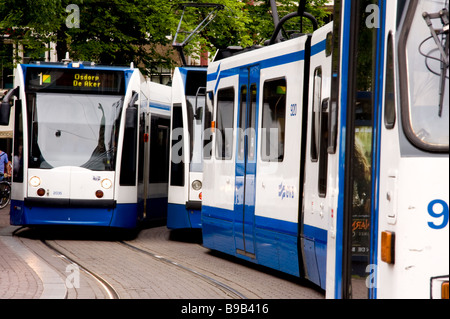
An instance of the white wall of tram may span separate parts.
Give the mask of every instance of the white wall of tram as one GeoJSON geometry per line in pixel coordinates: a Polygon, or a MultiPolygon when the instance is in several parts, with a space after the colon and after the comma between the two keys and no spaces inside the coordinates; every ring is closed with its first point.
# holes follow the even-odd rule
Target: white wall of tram
{"type": "MultiPolygon", "coordinates": [[[[433,229],[430,224],[441,225],[444,221],[445,208],[448,216],[449,190],[449,159],[448,154],[436,154],[418,151],[416,156],[406,156],[402,154],[402,146],[405,142],[401,135],[401,116],[400,101],[397,94],[396,105],[397,123],[395,129],[388,129],[382,124],[381,129],[381,137],[378,212],[378,243],[381,244],[381,231],[388,231],[395,232],[395,264],[387,264],[381,260],[381,249],[378,250],[377,278],[377,298],[429,298],[433,283],[436,287],[443,280],[434,282],[433,278],[445,276],[448,282],[449,268],[449,225],[438,229],[433,229]],[[440,214],[439,218],[433,218],[430,213],[440,214]],[[440,202],[433,205],[436,200],[440,202]]],[[[396,29],[396,11],[397,1],[388,0],[386,4],[386,20],[385,43],[387,43],[389,32],[393,37],[393,43],[397,43],[400,34],[396,29]]],[[[397,66],[395,70],[396,82],[396,92],[399,92],[399,83],[401,79],[397,66]]],[[[398,46],[394,45],[394,60],[399,55],[398,46]]],[[[384,119],[385,104],[383,100],[381,119],[384,119]]],[[[440,291],[433,293],[433,298],[440,298],[440,291]]],[[[448,112],[448,101],[444,112],[448,112]]]]}

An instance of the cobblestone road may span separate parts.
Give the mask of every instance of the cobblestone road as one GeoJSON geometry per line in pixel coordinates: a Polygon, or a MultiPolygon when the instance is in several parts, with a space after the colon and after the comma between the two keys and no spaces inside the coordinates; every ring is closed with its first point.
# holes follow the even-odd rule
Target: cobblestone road
{"type": "Polygon", "coordinates": [[[47,281],[49,277],[40,273],[40,269],[47,267],[54,285],[65,285],[64,292],[59,291],[58,297],[73,299],[101,299],[109,297],[95,279],[80,271],[79,276],[79,287],[69,287],[66,281],[72,274],[68,269],[71,264],[44,244],[41,239],[55,247],[62,253],[81,265],[96,273],[113,286],[121,298],[128,299],[225,299],[236,298],[235,294],[191,271],[194,271],[232,288],[246,297],[252,299],[324,299],[323,293],[307,283],[296,278],[216,252],[211,251],[201,246],[201,236],[199,232],[169,231],[165,226],[153,227],[141,230],[136,238],[125,242],[149,252],[151,256],[141,253],[126,246],[108,231],[88,228],[73,228],[60,230],[48,229],[37,230],[25,228],[17,231],[15,236],[11,235],[13,230],[3,209],[0,213],[0,284],[0,299],[39,298],[48,297],[52,287],[47,281]],[[23,253],[19,256],[16,250],[20,248],[23,253]]]}

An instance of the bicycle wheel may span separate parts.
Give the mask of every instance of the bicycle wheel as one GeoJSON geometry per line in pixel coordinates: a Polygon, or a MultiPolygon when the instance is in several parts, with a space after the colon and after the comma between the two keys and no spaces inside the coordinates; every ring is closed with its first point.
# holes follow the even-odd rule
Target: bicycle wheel
{"type": "Polygon", "coordinates": [[[11,186],[9,183],[5,182],[0,182],[0,209],[2,209],[8,205],[10,201],[11,190],[11,186]]]}

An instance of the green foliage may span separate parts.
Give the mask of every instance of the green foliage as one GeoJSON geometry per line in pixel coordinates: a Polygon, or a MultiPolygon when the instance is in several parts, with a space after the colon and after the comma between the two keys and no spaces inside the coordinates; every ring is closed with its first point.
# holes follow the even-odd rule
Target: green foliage
{"type": "MultiPolygon", "coordinates": [[[[47,48],[44,44],[55,42],[59,60],[64,58],[66,50],[74,60],[87,60],[102,64],[127,65],[132,61],[148,74],[158,66],[172,67],[176,62],[176,56],[170,46],[174,34],[181,16],[181,10],[177,10],[179,4],[187,2],[182,0],[46,0],[0,0],[0,33],[9,34],[9,39],[24,44],[33,59],[40,58],[47,48]],[[71,27],[67,22],[71,13],[65,9],[70,3],[79,7],[79,27],[71,27]]],[[[199,54],[203,51],[207,50],[213,53],[219,48],[225,48],[231,45],[239,45],[243,47],[264,43],[271,35],[274,29],[269,1],[231,0],[199,0],[195,2],[214,2],[226,6],[208,26],[197,35],[186,48],[187,54],[199,54]]],[[[191,31],[209,14],[207,9],[189,9],[184,17],[183,28],[191,31]]],[[[298,1],[277,0],[280,17],[297,10],[298,1]]],[[[319,9],[327,0],[317,0],[314,7],[308,7],[309,11],[314,13],[321,20],[325,14],[323,9],[319,9]]],[[[288,28],[296,28],[296,24],[290,24],[288,28]]]]}
{"type": "MultiPolygon", "coordinates": [[[[247,27],[249,31],[253,36],[254,44],[263,45],[265,40],[270,39],[275,27],[273,21],[272,12],[269,0],[258,1],[258,5],[252,6],[247,6],[248,14],[252,21],[247,27]]],[[[307,2],[306,11],[314,15],[319,22],[319,26],[323,25],[323,19],[327,16],[327,12],[323,9],[328,0],[316,0],[312,6],[310,1],[307,2]]],[[[298,1],[286,0],[277,0],[277,8],[279,19],[298,10],[298,1]]],[[[293,18],[285,24],[283,29],[286,33],[282,32],[282,36],[286,38],[289,36],[290,32],[300,32],[300,18],[293,18]]],[[[312,32],[312,27],[308,19],[303,19],[303,32],[305,33],[312,32]]]]}
{"type": "Polygon", "coordinates": [[[129,1],[121,0],[103,1],[93,0],[79,4],[80,12],[80,28],[64,28],[72,58],[79,60],[90,60],[102,64],[126,65],[131,62],[143,66],[144,70],[150,70],[156,65],[152,62],[166,60],[165,56],[157,52],[155,44],[165,45],[169,42],[165,35],[170,34],[170,27],[172,23],[169,12],[164,0],[140,1],[129,1]]]}
{"type": "MultiPolygon", "coordinates": [[[[221,4],[225,6],[223,10],[219,11],[217,15],[211,23],[199,34],[195,36],[185,50],[189,54],[199,53],[206,50],[214,53],[218,49],[234,45],[240,45],[244,47],[249,46],[253,44],[251,33],[249,33],[247,27],[252,24],[252,20],[248,15],[246,2],[233,0],[215,0],[214,3],[221,4]]],[[[205,19],[211,10],[210,8],[187,8],[182,21],[181,30],[188,31],[193,31],[197,26],[201,22],[205,19]]],[[[182,11],[183,10],[179,9],[174,12],[178,19],[181,17],[182,11]]],[[[199,3],[204,3],[209,1],[195,1],[199,3]]],[[[180,42],[184,39],[182,38],[177,40],[180,42]]],[[[173,30],[173,34],[175,33],[176,27],[173,30]]],[[[185,1],[175,1],[181,3],[185,1]]]]}
{"type": "MultiPolygon", "coordinates": [[[[7,37],[16,43],[20,41],[29,55],[33,59],[38,59],[48,50],[44,45],[56,40],[55,32],[63,19],[61,13],[61,2],[56,0],[0,0],[0,33],[9,36],[7,37]]],[[[14,58],[15,62],[19,61],[17,54],[14,58]]]]}

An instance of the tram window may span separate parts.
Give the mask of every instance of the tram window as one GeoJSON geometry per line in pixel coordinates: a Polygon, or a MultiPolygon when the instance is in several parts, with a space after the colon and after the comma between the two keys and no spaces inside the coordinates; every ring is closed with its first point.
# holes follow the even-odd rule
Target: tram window
{"type": "Polygon", "coordinates": [[[213,118],[213,101],[214,97],[213,92],[209,91],[207,94],[206,104],[204,116],[204,130],[203,153],[204,159],[210,159],[211,157],[212,145],[212,139],[211,122],[213,118]]]}
{"type": "Polygon", "coordinates": [[[207,80],[207,71],[203,71],[199,70],[201,71],[188,71],[186,77],[186,84],[185,95],[188,96],[193,96],[195,97],[199,86],[206,86],[207,80]]]}
{"type": "Polygon", "coordinates": [[[279,79],[277,80],[269,80],[264,83],[263,96],[262,125],[262,140],[261,157],[263,161],[276,162],[282,162],[284,158],[285,128],[286,100],[286,79],[279,79]]]}
{"type": "Polygon", "coordinates": [[[313,106],[312,116],[311,143],[311,147],[310,151],[311,155],[311,161],[315,162],[318,160],[319,140],[320,134],[319,130],[320,126],[321,96],[322,80],[322,74],[321,67],[319,67],[314,71],[313,106]]]}
{"type": "Polygon", "coordinates": [[[173,104],[172,127],[172,139],[171,143],[172,149],[171,170],[170,185],[175,186],[184,186],[184,173],[183,150],[183,133],[184,135],[183,127],[182,108],[181,104],[173,104]]]}
{"type": "Polygon", "coordinates": [[[324,99],[321,104],[320,124],[320,128],[319,157],[319,164],[318,187],[319,197],[326,197],[327,191],[327,186],[328,164],[328,155],[327,151],[328,143],[328,134],[329,136],[328,127],[328,111],[329,99],[324,99]]]}
{"type": "Polygon", "coordinates": [[[21,100],[16,100],[15,105],[14,140],[13,175],[13,181],[16,183],[23,183],[24,170],[23,163],[23,135],[22,112],[22,104],[21,100]]]}
{"type": "Polygon", "coordinates": [[[395,83],[394,74],[393,47],[393,43],[392,34],[390,33],[388,38],[387,49],[386,77],[385,90],[385,118],[384,116],[385,127],[388,129],[392,129],[395,125],[396,118],[395,107],[395,83]]]}
{"type": "Polygon", "coordinates": [[[145,127],[145,121],[146,121],[144,112],[143,111],[140,115],[139,134],[139,139],[138,148],[139,152],[138,157],[138,182],[142,184],[144,177],[144,153],[145,145],[144,141],[145,127]]]}
{"type": "Polygon", "coordinates": [[[240,100],[239,116],[238,131],[239,136],[238,143],[238,158],[239,160],[243,160],[245,152],[245,133],[244,135],[246,124],[246,114],[245,109],[246,111],[247,95],[247,85],[241,85],[240,100]]]}
{"type": "Polygon", "coordinates": [[[438,34],[435,29],[444,27],[443,15],[440,19],[430,17],[442,11],[443,1],[409,1],[405,10],[404,16],[398,39],[398,68],[402,123],[404,132],[408,140],[417,148],[431,152],[449,152],[449,103],[448,68],[444,67],[446,58],[440,52],[445,50],[445,45],[447,41],[447,60],[448,58],[448,41],[444,32],[438,34]],[[428,11],[428,15],[423,14],[428,11]]]}
{"type": "Polygon", "coordinates": [[[150,141],[150,164],[149,179],[150,183],[167,183],[168,179],[169,151],[169,129],[170,123],[169,119],[159,117],[159,116],[152,115],[151,118],[150,141]]]}
{"type": "Polygon", "coordinates": [[[255,154],[255,144],[256,136],[255,132],[256,128],[256,107],[257,89],[256,84],[252,84],[250,87],[250,102],[251,104],[249,108],[249,112],[248,119],[249,117],[248,130],[249,130],[247,135],[248,137],[248,159],[250,160],[254,160],[255,154]]]}
{"type": "MultiPolygon", "coordinates": [[[[116,169],[116,160],[118,140],[118,133],[123,105],[123,96],[102,94],[104,95],[91,94],[59,93],[38,92],[27,94],[27,104],[29,156],[29,168],[51,169],[56,167],[71,166],[81,167],[95,171],[112,171],[116,169]]],[[[137,107],[127,108],[127,124],[125,131],[126,138],[132,138],[129,128],[134,128],[137,122],[137,107]]],[[[130,147],[128,151],[132,151],[130,144],[124,147],[130,147]]],[[[130,143],[135,141],[130,139],[130,143]]]]}
{"type": "Polygon", "coordinates": [[[329,57],[333,52],[333,33],[331,32],[329,32],[326,37],[326,57],[329,57]]]}
{"type": "Polygon", "coordinates": [[[189,156],[191,162],[193,158],[194,148],[194,112],[195,96],[186,96],[186,110],[187,120],[189,143],[189,156]]]}
{"type": "Polygon", "coordinates": [[[139,124],[139,133],[138,152],[139,150],[138,159],[138,183],[142,183],[144,179],[144,153],[145,147],[144,136],[147,131],[148,133],[148,123],[146,123],[146,116],[144,111],[148,104],[148,99],[142,91],[140,93],[141,100],[140,101],[140,111],[141,109],[139,124]]]}
{"type": "Polygon", "coordinates": [[[219,90],[218,94],[217,103],[217,119],[216,142],[216,159],[231,159],[232,155],[234,120],[234,88],[227,88],[219,90]]]}
{"type": "Polygon", "coordinates": [[[247,108],[247,86],[245,85],[241,86],[241,96],[239,121],[239,125],[238,132],[239,136],[238,159],[243,161],[245,154],[245,138],[247,135],[247,155],[249,160],[254,160],[255,152],[255,132],[256,110],[256,96],[257,88],[255,83],[250,86],[250,104],[247,108]],[[246,110],[249,112],[246,115],[246,110]]]}
{"type": "Polygon", "coordinates": [[[137,113],[137,106],[130,106],[127,110],[126,121],[133,125],[128,126],[125,130],[123,141],[123,147],[121,165],[121,169],[120,178],[119,182],[121,186],[136,186],[136,166],[137,146],[138,148],[137,141],[138,128],[137,126],[138,118],[135,114],[137,113]],[[133,115],[132,111],[135,111],[134,116],[133,115]]]}

